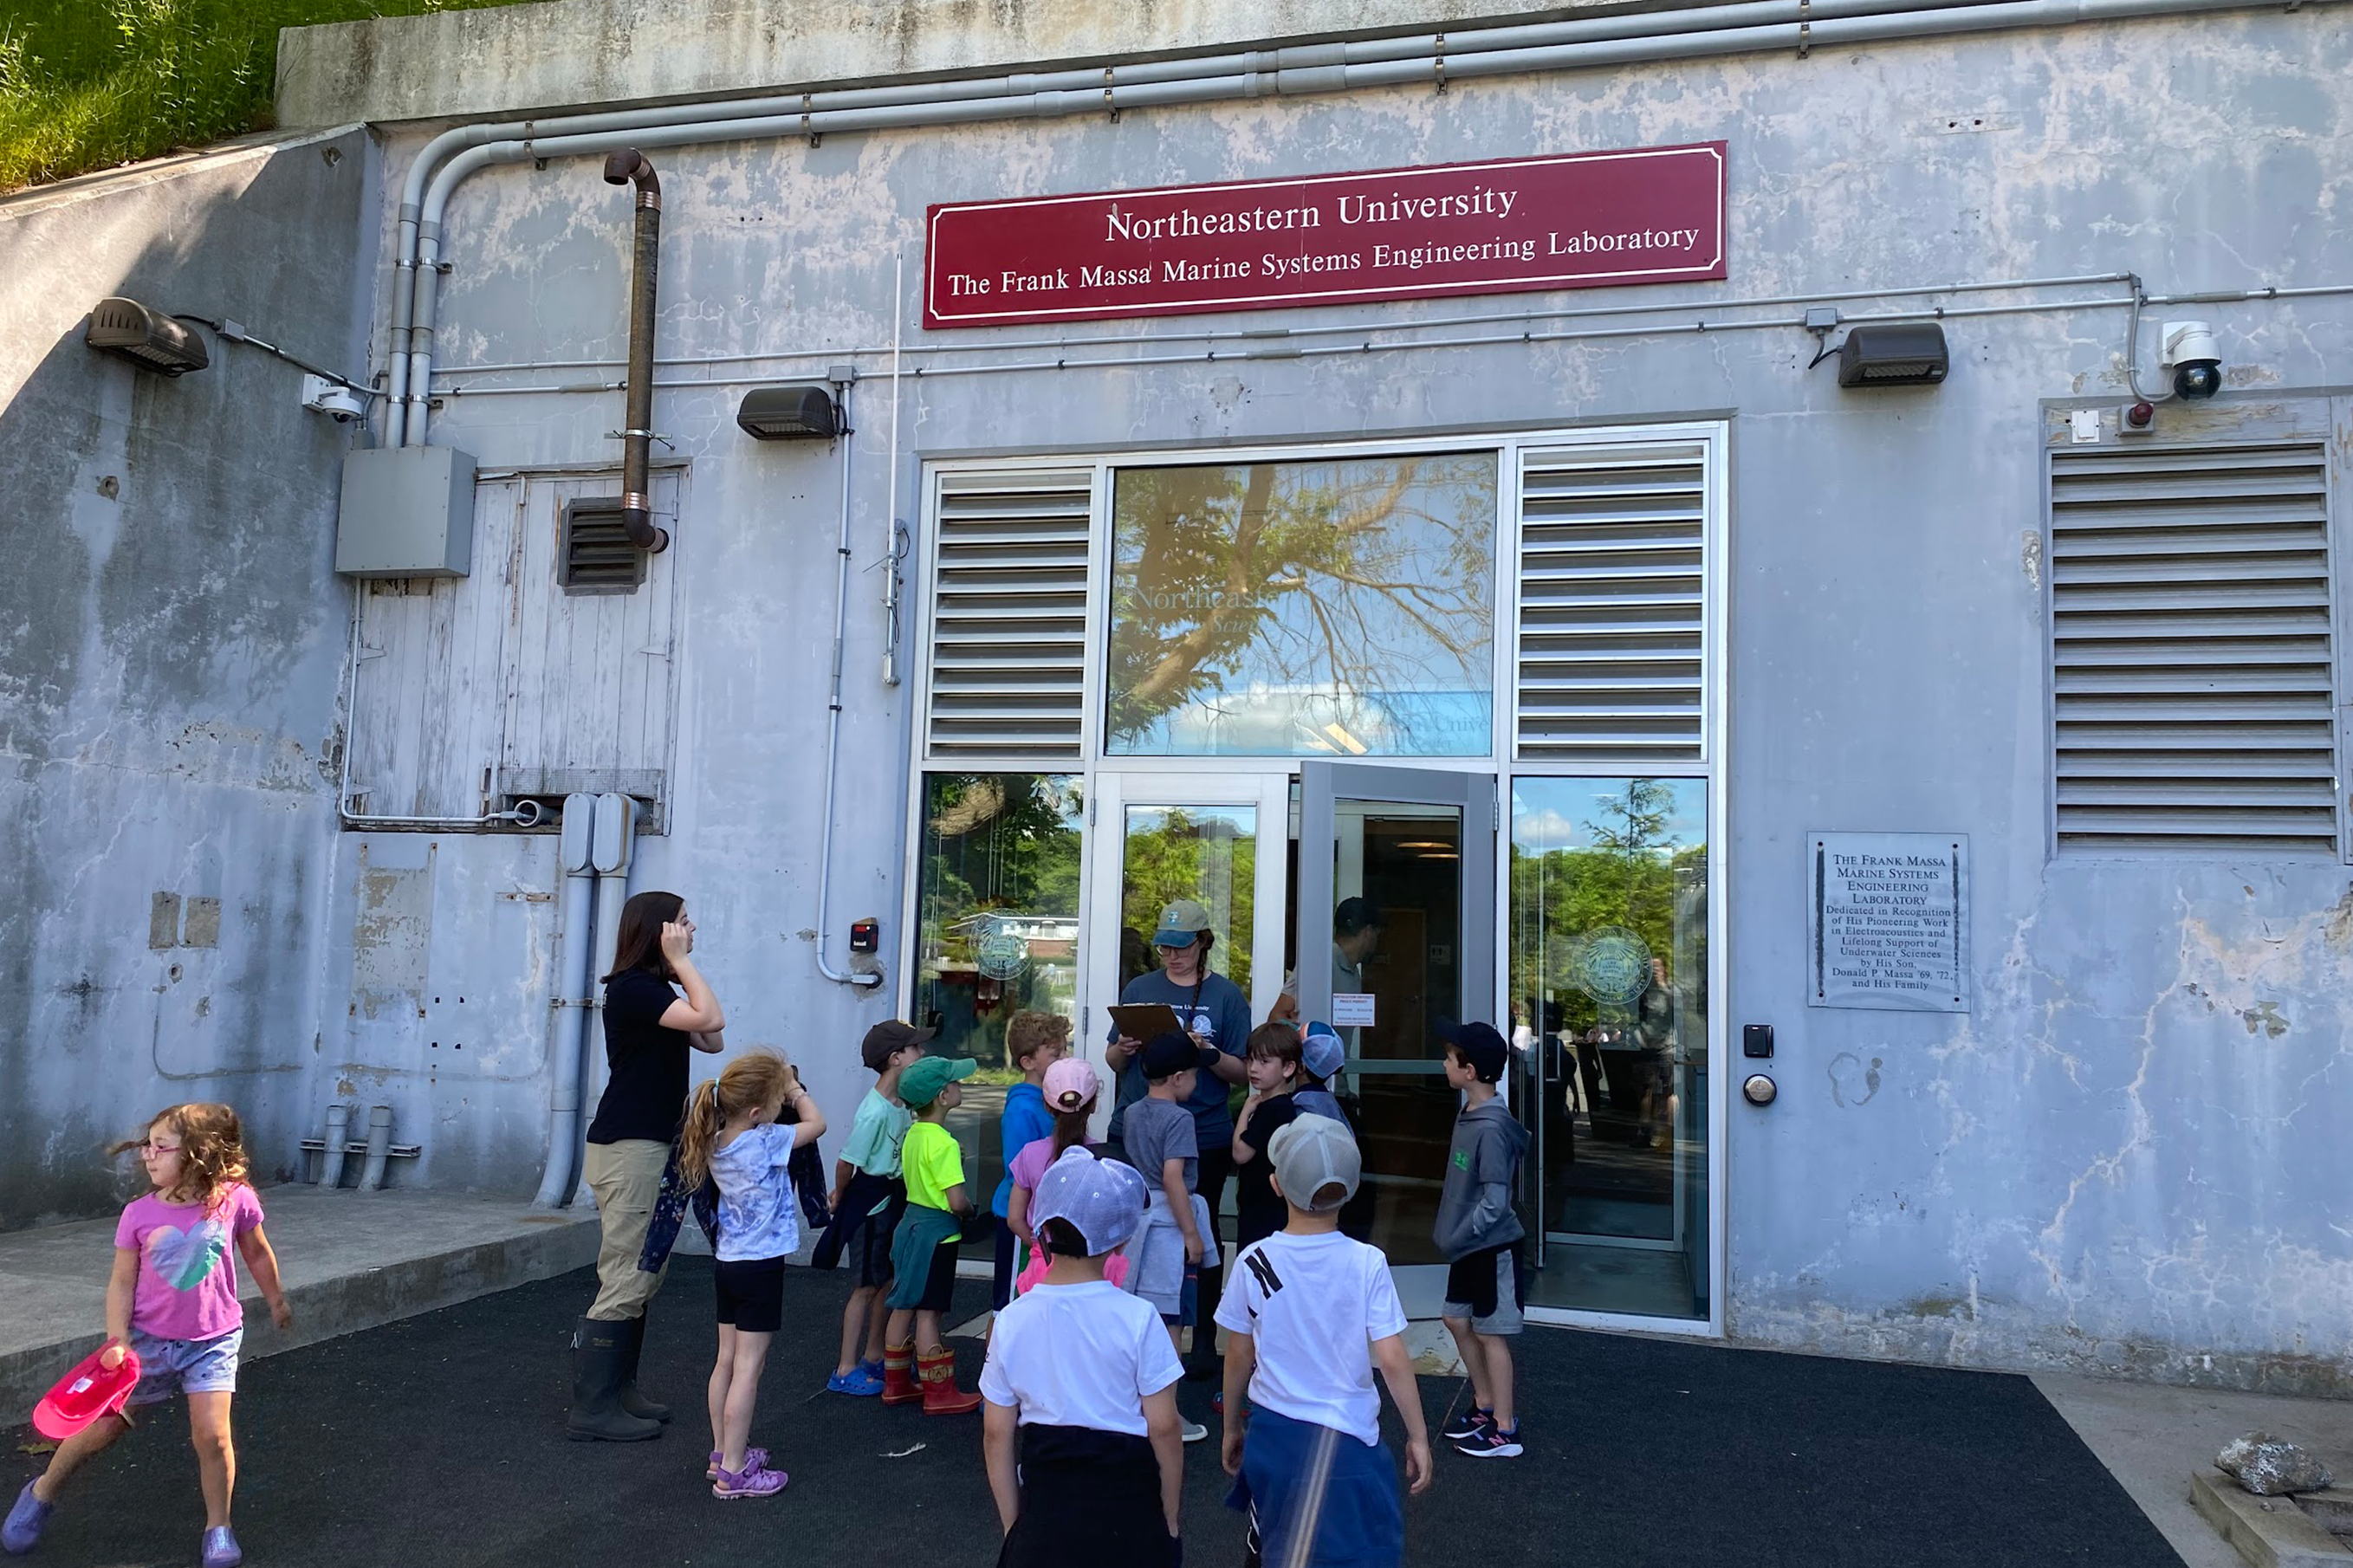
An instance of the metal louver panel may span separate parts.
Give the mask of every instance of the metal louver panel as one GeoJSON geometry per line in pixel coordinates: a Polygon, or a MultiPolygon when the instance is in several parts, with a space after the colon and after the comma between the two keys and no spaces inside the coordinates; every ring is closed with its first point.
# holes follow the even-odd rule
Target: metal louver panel
{"type": "Polygon", "coordinates": [[[2318,442],[2053,452],[2050,517],[2057,839],[2061,849],[2242,851],[2336,855],[2338,844],[2334,733],[2327,452],[2318,442]]]}
{"type": "Polygon", "coordinates": [[[1524,452],[1517,561],[1518,621],[1515,657],[1515,755],[1522,760],[1623,760],[1630,765],[1704,760],[1706,724],[1704,647],[1712,442],[1679,439],[1524,452]]]}
{"type": "Polygon", "coordinates": [[[1092,474],[1082,470],[950,473],[940,478],[935,521],[927,735],[931,756],[1072,759],[1080,756],[1084,704],[1085,614],[1092,522],[1092,474]]]}
{"type": "Polygon", "coordinates": [[[646,580],[646,555],[629,541],[624,523],[621,497],[575,500],[565,505],[561,522],[562,536],[558,565],[558,585],[573,594],[611,594],[634,592],[646,580]]]}

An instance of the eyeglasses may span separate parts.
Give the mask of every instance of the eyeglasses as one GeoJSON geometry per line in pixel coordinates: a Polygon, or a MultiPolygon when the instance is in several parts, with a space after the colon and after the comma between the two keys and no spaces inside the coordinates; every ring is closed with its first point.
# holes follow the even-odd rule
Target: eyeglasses
{"type": "Polygon", "coordinates": [[[164,1155],[181,1152],[182,1145],[159,1144],[151,1140],[143,1140],[136,1146],[142,1155],[164,1155]]]}

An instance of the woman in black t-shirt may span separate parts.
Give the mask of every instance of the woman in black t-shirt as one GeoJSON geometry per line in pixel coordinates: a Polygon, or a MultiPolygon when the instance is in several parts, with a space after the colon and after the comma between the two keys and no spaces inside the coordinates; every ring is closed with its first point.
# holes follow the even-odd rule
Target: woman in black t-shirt
{"type": "Polygon", "coordinates": [[[628,1442],[656,1436],[670,1410],[637,1393],[635,1383],[645,1334],[645,1311],[663,1276],[637,1268],[670,1148],[681,1123],[687,1095],[689,1052],[722,1050],[724,1013],[691,959],[695,929],[678,894],[649,890],[629,898],[619,919],[613,971],[604,977],[603,1023],[610,1076],[586,1134],[584,1175],[597,1202],[601,1229],[597,1296],[575,1333],[572,1436],[628,1442]]]}

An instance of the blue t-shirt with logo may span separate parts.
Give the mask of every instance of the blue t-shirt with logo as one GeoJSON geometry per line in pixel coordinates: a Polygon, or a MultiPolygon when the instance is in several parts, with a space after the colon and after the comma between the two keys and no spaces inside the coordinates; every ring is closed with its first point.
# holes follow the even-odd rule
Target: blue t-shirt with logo
{"type": "MultiPolygon", "coordinates": [[[[1125,986],[1119,999],[1123,1005],[1166,1004],[1176,1013],[1180,1027],[1187,1028],[1228,1056],[1244,1059],[1251,1021],[1248,1002],[1233,981],[1215,973],[1206,973],[1198,986],[1170,982],[1165,972],[1155,970],[1135,977],[1125,986]]],[[[1205,1150],[1228,1147],[1233,1135],[1227,1081],[1203,1068],[1187,1106],[1195,1118],[1198,1146],[1205,1150]]],[[[1125,1108],[1145,1096],[1147,1086],[1139,1060],[1132,1058],[1120,1074],[1109,1136],[1114,1143],[1122,1141],[1125,1108]]],[[[1118,1038],[1115,1026],[1106,1038],[1118,1038]]]]}

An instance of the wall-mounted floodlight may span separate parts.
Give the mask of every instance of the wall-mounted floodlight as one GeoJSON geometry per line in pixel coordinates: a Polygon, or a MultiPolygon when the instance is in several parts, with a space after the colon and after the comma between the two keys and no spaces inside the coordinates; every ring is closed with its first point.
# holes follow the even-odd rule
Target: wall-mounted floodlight
{"type": "Polygon", "coordinates": [[[755,439],[833,438],[840,434],[838,405],[827,388],[818,384],[757,387],[744,395],[737,416],[739,426],[755,439]]]}
{"type": "Polygon", "coordinates": [[[206,367],[209,358],[202,339],[186,325],[127,298],[111,297],[101,300],[93,307],[85,340],[89,347],[125,358],[140,367],[171,377],[206,367]]]}
{"type": "Polygon", "coordinates": [[[1838,381],[1842,387],[1874,387],[1940,384],[1946,377],[1949,364],[1947,346],[1941,326],[1933,322],[1861,324],[1851,328],[1838,353],[1838,381]]]}

